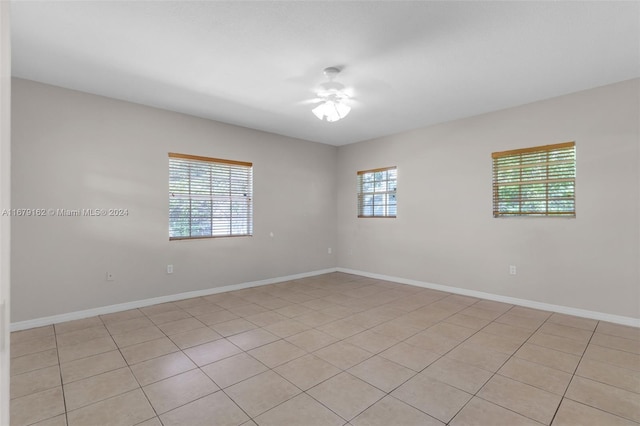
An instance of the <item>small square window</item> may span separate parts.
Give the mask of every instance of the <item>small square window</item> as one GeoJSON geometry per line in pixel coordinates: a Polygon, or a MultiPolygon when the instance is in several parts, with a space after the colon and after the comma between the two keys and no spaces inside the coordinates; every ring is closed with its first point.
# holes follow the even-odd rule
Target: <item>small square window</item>
{"type": "Polygon", "coordinates": [[[358,217],[362,218],[375,217],[382,217],[395,218],[397,213],[397,200],[396,196],[397,182],[397,168],[395,166],[385,168],[361,171],[357,171],[358,197],[357,203],[358,207],[358,217]]]}

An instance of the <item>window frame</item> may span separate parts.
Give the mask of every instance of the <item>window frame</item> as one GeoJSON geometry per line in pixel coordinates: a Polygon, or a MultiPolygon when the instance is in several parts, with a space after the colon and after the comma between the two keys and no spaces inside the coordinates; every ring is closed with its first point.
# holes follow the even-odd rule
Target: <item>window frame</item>
{"type": "MultiPolygon", "coordinates": [[[[253,235],[253,163],[249,162],[231,160],[169,152],[169,241],[214,238],[245,237],[253,235]],[[193,200],[211,201],[211,215],[198,217],[210,219],[210,233],[202,235],[193,235],[193,218],[199,216],[193,214],[194,209],[193,200]],[[209,165],[209,185],[199,188],[209,188],[209,194],[196,194],[192,187],[191,167],[196,166],[202,167],[204,164],[209,165]],[[233,203],[244,200],[248,204],[240,217],[247,219],[246,227],[243,232],[234,232],[233,216],[233,203]],[[217,173],[228,171],[229,176],[228,190],[214,192],[213,171],[217,164],[218,168],[217,173]],[[176,172],[188,170],[190,176],[186,181],[188,185],[188,191],[176,191],[172,184],[172,171],[176,172]],[[188,215],[172,216],[171,200],[177,197],[189,200],[188,215]],[[172,218],[181,218],[189,220],[189,235],[172,236],[172,218]],[[228,233],[220,234],[215,233],[214,219],[229,219],[228,233]],[[214,214],[214,205],[216,198],[220,201],[228,201],[227,216],[214,214]],[[239,189],[246,191],[234,192],[239,189]],[[242,179],[248,179],[243,184],[242,179]]],[[[201,184],[205,181],[195,182],[201,184]]]]}
{"type": "MultiPolygon", "coordinates": [[[[397,218],[397,166],[391,166],[380,168],[357,171],[357,218],[397,218]],[[373,191],[364,192],[363,188],[365,183],[371,183],[364,181],[366,175],[370,174],[373,175],[380,172],[386,172],[388,177],[382,181],[387,182],[387,189],[379,192],[375,190],[375,184],[373,191]],[[384,212],[383,214],[375,214],[375,203],[371,205],[372,209],[372,215],[364,215],[364,200],[365,196],[371,196],[375,198],[375,195],[383,195],[384,201],[382,205],[384,212]],[[389,179],[387,173],[392,170],[395,171],[395,179],[389,179]],[[392,191],[388,188],[390,182],[394,182],[394,187],[392,191]],[[393,205],[395,213],[391,214],[389,212],[389,208],[393,205]],[[392,195],[395,199],[394,205],[389,202],[392,195]]],[[[373,182],[375,182],[375,175],[373,182]]]]}
{"type": "Polygon", "coordinates": [[[492,153],[493,218],[521,217],[553,217],[576,218],[576,170],[577,162],[575,141],[559,143],[492,153]],[[508,186],[517,189],[518,197],[500,196],[500,188],[508,186]],[[544,209],[527,210],[523,211],[523,207],[537,204],[544,205],[544,209]],[[559,195],[563,191],[571,195],[559,195]],[[531,194],[536,196],[527,195],[523,188],[531,194]],[[544,185],[544,190],[540,189],[540,185],[544,185]],[[557,204],[552,209],[552,203],[557,204]],[[522,176],[528,172],[529,176],[522,176]],[[517,210],[512,209],[517,205],[517,210]],[[540,197],[538,193],[545,196],[540,197]]]}

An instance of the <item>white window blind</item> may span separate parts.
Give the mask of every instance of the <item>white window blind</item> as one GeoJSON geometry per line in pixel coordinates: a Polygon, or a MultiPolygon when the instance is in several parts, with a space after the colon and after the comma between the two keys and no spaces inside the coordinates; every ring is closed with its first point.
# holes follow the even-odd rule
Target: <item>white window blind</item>
{"type": "Polygon", "coordinates": [[[169,240],[215,237],[246,236],[252,235],[253,208],[252,203],[252,163],[173,153],[169,153],[169,240]]]}
{"type": "Polygon", "coordinates": [[[380,217],[395,218],[397,213],[397,201],[396,197],[397,183],[397,168],[394,166],[384,168],[360,171],[357,172],[358,197],[357,203],[358,207],[358,218],[380,217]]]}
{"type": "Polygon", "coordinates": [[[557,144],[493,153],[493,217],[526,216],[559,217],[575,217],[575,192],[576,158],[575,141],[557,144]]]}

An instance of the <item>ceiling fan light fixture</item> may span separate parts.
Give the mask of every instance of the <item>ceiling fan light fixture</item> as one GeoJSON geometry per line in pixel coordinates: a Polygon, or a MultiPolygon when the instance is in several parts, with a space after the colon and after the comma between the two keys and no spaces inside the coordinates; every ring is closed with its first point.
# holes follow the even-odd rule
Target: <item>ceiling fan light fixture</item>
{"type": "Polygon", "coordinates": [[[343,92],[344,86],[341,84],[333,81],[341,69],[334,67],[329,67],[324,69],[324,73],[330,80],[322,85],[324,90],[317,93],[318,97],[322,98],[322,102],[312,110],[313,114],[322,121],[333,122],[337,121],[345,117],[349,114],[351,107],[342,102],[348,100],[349,96],[343,92]]]}
{"type": "Polygon", "coordinates": [[[328,100],[315,107],[312,111],[317,118],[324,121],[330,122],[334,122],[346,117],[349,113],[352,108],[338,101],[332,100],[328,100]]]}

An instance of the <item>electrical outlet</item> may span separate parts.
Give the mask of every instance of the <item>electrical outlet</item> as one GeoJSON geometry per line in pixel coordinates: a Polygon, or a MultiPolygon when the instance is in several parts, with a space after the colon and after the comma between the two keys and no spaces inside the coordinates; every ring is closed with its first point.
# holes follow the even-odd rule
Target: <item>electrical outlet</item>
{"type": "Polygon", "coordinates": [[[105,280],[108,281],[114,281],[114,277],[113,273],[109,272],[106,272],[105,276],[105,280]]]}
{"type": "Polygon", "coordinates": [[[167,266],[167,274],[172,274],[173,272],[173,266],[174,265],[170,264],[168,265],[167,266]]]}
{"type": "Polygon", "coordinates": [[[514,265],[510,265],[509,268],[509,274],[512,275],[516,275],[517,273],[516,266],[514,265]]]}
{"type": "Polygon", "coordinates": [[[329,247],[327,251],[329,253],[327,254],[332,254],[332,248],[329,247]]]}

